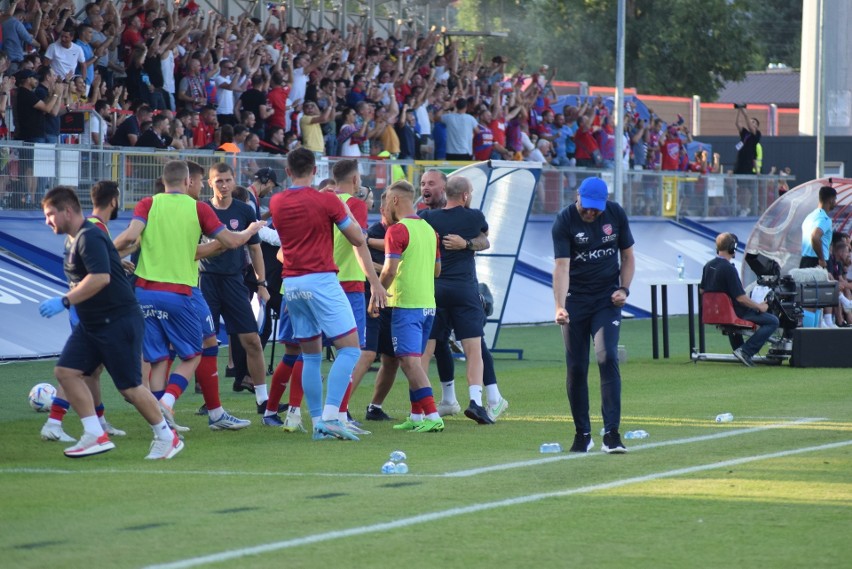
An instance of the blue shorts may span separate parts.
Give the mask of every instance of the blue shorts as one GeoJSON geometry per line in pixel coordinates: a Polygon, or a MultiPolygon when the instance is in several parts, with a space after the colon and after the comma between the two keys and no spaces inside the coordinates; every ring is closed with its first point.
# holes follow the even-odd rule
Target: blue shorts
{"type": "Polygon", "coordinates": [[[170,344],[182,360],[192,359],[201,353],[202,345],[202,325],[191,296],[170,292],[148,290],[137,286],[136,296],[145,317],[145,335],[142,349],[144,361],[155,363],[168,358],[170,344]]]}
{"type": "Polygon", "coordinates": [[[252,310],[249,291],[244,282],[242,274],[236,275],[223,275],[211,274],[202,272],[200,276],[200,288],[206,301],[213,319],[214,328],[218,333],[220,316],[224,319],[229,334],[236,334],[257,333],[257,321],[252,310]]]}
{"type": "Polygon", "coordinates": [[[338,281],[335,273],[325,272],[284,278],[284,296],[290,316],[294,337],[300,341],[310,340],[319,337],[323,332],[331,341],[356,331],[356,325],[350,304],[338,281]]]}
{"type": "Polygon", "coordinates": [[[423,353],[427,344],[435,315],[435,308],[418,308],[414,309],[402,308],[393,308],[391,316],[391,334],[395,357],[405,357],[409,356],[420,357],[423,353]]]}
{"type": "MultiPolygon", "coordinates": [[[[365,334],[365,343],[362,349],[373,352],[384,354],[393,357],[394,351],[391,339],[391,330],[390,328],[392,309],[388,308],[384,308],[379,310],[379,316],[374,318],[370,317],[366,317],[365,334]]],[[[368,297],[365,292],[365,302],[368,297]]]]}
{"type": "Polygon", "coordinates": [[[449,339],[450,331],[454,331],[456,340],[480,337],[484,335],[485,314],[476,284],[469,285],[456,282],[441,281],[437,279],[435,283],[435,295],[437,311],[434,325],[429,339],[444,341],[449,339]]]}
{"type": "Polygon", "coordinates": [[[192,287],[192,302],[198,316],[201,321],[203,340],[216,335],[216,331],[210,310],[202,293],[198,287],[192,287]]]}
{"type": "Polygon", "coordinates": [[[95,327],[88,327],[80,323],[74,327],[57,362],[57,366],[81,371],[85,375],[91,375],[102,363],[110,375],[116,387],[120,390],[141,386],[141,361],[140,357],[145,329],[145,321],[140,310],[133,309],[130,313],[119,317],[106,324],[95,327]]]}
{"type": "MultiPolygon", "coordinates": [[[[344,292],[350,304],[353,315],[355,319],[359,342],[359,347],[363,350],[366,346],[366,305],[364,293],[360,292],[344,292]]],[[[334,342],[324,336],[323,342],[324,346],[331,346],[334,342]]]]}
{"type": "Polygon", "coordinates": [[[298,346],[299,342],[295,339],[290,318],[289,311],[287,307],[286,299],[282,296],[281,307],[280,307],[277,339],[279,343],[281,343],[293,346],[298,346]]]}

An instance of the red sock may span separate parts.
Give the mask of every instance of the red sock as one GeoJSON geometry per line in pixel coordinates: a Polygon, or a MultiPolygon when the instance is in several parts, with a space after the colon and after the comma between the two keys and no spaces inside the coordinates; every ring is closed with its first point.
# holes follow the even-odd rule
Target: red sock
{"type": "Polygon", "coordinates": [[[433,395],[429,395],[416,402],[420,407],[425,415],[438,412],[437,410],[433,395]]]}
{"type": "Polygon", "coordinates": [[[290,408],[297,408],[301,406],[304,393],[302,385],[302,376],[303,362],[302,360],[298,360],[293,367],[290,383],[290,391],[288,404],[290,408]]]}
{"type": "Polygon", "coordinates": [[[339,408],[340,412],[346,413],[348,410],[348,404],[352,389],[352,383],[351,378],[343,397],[339,408]]]}
{"type": "Polygon", "coordinates": [[[411,414],[414,415],[422,415],[423,413],[423,409],[421,405],[421,401],[411,402],[411,414]]]}
{"type": "Polygon", "coordinates": [[[62,422],[64,417],[68,410],[68,408],[54,403],[51,406],[50,411],[49,418],[62,422]]]}
{"type": "Polygon", "coordinates": [[[218,377],[218,357],[213,355],[202,355],[201,359],[195,373],[195,379],[201,388],[203,397],[208,410],[216,409],[222,406],[220,401],[218,377]]]}
{"type": "Polygon", "coordinates": [[[278,413],[278,407],[289,382],[294,367],[289,365],[282,360],[276,368],[273,374],[270,387],[266,410],[272,412],[278,413]]]}

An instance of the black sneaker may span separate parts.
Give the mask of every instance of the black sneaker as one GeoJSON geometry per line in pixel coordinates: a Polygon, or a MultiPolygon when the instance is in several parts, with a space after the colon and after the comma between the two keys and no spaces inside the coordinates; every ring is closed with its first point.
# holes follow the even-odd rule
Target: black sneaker
{"type": "Polygon", "coordinates": [[[204,392],[203,391],[200,384],[197,382],[195,382],[195,385],[194,390],[195,394],[201,394],[204,392]]]}
{"type": "Polygon", "coordinates": [[[346,411],[347,417],[347,421],[350,425],[354,425],[356,427],[361,427],[361,423],[353,418],[350,412],[348,410],[346,411]]]}
{"type": "Polygon", "coordinates": [[[479,424],[494,424],[494,420],[489,415],[484,407],[476,404],[473,400],[470,400],[469,407],[464,412],[465,416],[475,421],[479,424]]]}
{"type": "Polygon", "coordinates": [[[233,383],[233,391],[236,392],[248,391],[253,394],[255,391],[254,385],[249,381],[245,379],[235,379],[233,383]]]}
{"type": "MultiPolygon", "coordinates": [[[[265,413],[268,400],[257,405],[257,414],[263,415],[265,413]]],[[[289,408],[288,404],[279,403],[278,408],[278,413],[286,413],[289,408]]]]}
{"type": "Polygon", "coordinates": [[[604,434],[603,439],[603,443],[601,449],[604,452],[610,454],[622,454],[628,451],[621,441],[620,436],[617,430],[612,430],[604,434]]]}
{"type": "Polygon", "coordinates": [[[371,405],[369,405],[366,410],[365,419],[369,421],[391,421],[395,419],[386,414],[382,408],[371,405]]]}
{"type": "Polygon", "coordinates": [[[746,354],[742,351],[742,348],[737,348],[733,353],[736,358],[747,367],[756,367],[751,357],[746,354]]]}
{"type": "Polygon", "coordinates": [[[195,415],[203,416],[207,416],[208,414],[208,409],[206,405],[207,404],[202,404],[195,413],[195,415]]]}
{"type": "Polygon", "coordinates": [[[236,376],[236,373],[235,368],[230,366],[226,366],[225,376],[227,377],[231,377],[232,378],[236,376]]]}
{"type": "Polygon", "coordinates": [[[570,452],[585,453],[593,449],[594,445],[591,435],[589,434],[575,433],[574,441],[569,451],[570,452]]]}

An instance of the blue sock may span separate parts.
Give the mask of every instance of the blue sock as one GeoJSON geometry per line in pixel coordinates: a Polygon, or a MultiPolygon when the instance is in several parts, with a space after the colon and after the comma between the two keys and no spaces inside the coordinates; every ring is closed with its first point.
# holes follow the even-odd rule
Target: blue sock
{"type": "Polygon", "coordinates": [[[329,372],[328,381],[328,390],[326,404],[339,407],[348,386],[352,372],[360,356],[360,349],[353,347],[345,347],[337,350],[337,354],[329,372]]]}
{"type": "Polygon", "coordinates": [[[296,362],[301,354],[286,354],[282,357],[282,361],[285,366],[292,367],[296,362]]]}
{"type": "Polygon", "coordinates": [[[323,402],[322,391],[322,380],[321,371],[322,353],[314,354],[302,354],[303,361],[302,380],[303,391],[307,402],[311,417],[318,417],[322,415],[323,402]]]}
{"type": "Polygon", "coordinates": [[[152,392],[156,399],[159,401],[165,393],[165,390],[157,390],[159,391],[154,391],[152,392]]]}

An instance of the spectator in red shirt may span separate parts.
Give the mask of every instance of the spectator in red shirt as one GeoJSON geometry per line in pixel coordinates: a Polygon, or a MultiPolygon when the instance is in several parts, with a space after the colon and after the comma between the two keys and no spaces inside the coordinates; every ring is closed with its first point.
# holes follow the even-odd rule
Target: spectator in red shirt
{"type": "Polygon", "coordinates": [[[194,129],[193,138],[194,148],[215,148],[215,134],[218,124],[215,107],[207,106],[202,111],[200,115],[200,124],[194,129]]]}
{"type": "Polygon", "coordinates": [[[271,76],[272,87],[267,95],[267,102],[272,111],[272,115],[267,118],[267,127],[279,127],[286,130],[286,120],[287,102],[290,92],[290,85],[285,83],[285,78],[282,71],[274,71],[271,76]]]}
{"type": "Polygon", "coordinates": [[[660,146],[662,157],[662,164],[661,169],[667,171],[676,171],[679,169],[681,149],[683,147],[683,143],[679,137],[677,127],[673,126],[669,126],[667,130],[667,134],[665,139],[661,141],[660,146]]]}
{"type": "Polygon", "coordinates": [[[595,151],[599,151],[598,145],[592,133],[592,129],[589,125],[589,119],[587,115],[583,114],[578,117],[577,123],[579,127],[574,136],[575,145],[576,147],[575,152],[576,162],[578,167],[598,167],[594,158],[595,151]]]}

